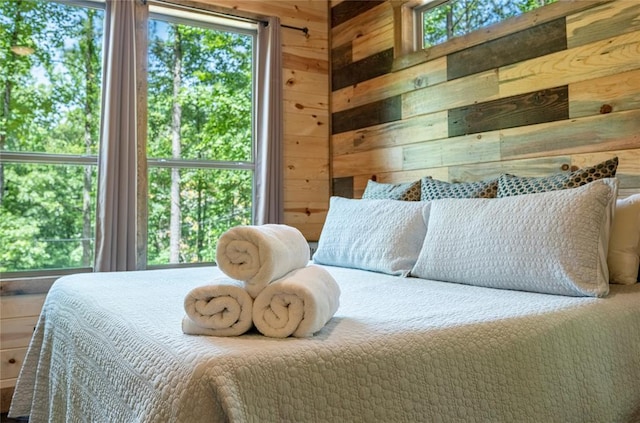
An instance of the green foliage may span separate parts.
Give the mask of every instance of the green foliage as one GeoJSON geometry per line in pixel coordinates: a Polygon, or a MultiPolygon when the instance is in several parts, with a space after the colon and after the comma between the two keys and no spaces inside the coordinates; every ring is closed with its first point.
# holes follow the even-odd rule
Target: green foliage
{"type": "MultiPolygon", "coordinates": [[[[0,108],[0,134],[2,151],[53,153],[96,156],[98,149],[100,114],[101,60],[103,11],[74,7],[64,3],[18,0],[0,3],[0,89],[9,106],[0,108]],[[10,50],[16,43],[33,47],[34,54],[20,57],[10,50]]],[[[253,161],[252,120],[253,36],[151,20],[149,33],[148,122],[148,158],[172,159],[172,130],[174,45],[178,41],[182,52],[181,83],[177,99],[182,112],[179,130],[181,137],[181,159],[227,162],[249,162],[253,161]]],[[[2,163],[0,174],[3,185],[0,200],[0,271],[82,267],[91,265],[94,239],[83,238],[88,228],[93,233],[96,192],[96,168],[76,165],[2,163]],[[87,194],[92,201],[88,204],[83,199],[87,194]]],[[[180,262],[214,261],[217,238],[229,227],[252,222],[253,170],[184,167],[180,172],[180,199],[171,199],[171,169],[151,167],[149,171],[148,264],[169,263],[169,241],[172,235],[169,229],[171,201],[180,201],[181,208],[180,262]]]]}
{"type": "MultiPolygon", "coordinates": [[[[98,142],[103,11],[73,7],[62,3],[18,0],[0,3],[0,74],[3,103],[0,118],[1,147],[3,151],[69,154],[96,154],[98,142]],[[33,55],[19,55],[10,50],[15,44],[34,48],[33,55]]],[[[85,225],[93,226],[95,203],[95,169],[76,165],[53,165],[2,163],[0,174],[3,183],[0,200],[0,271],[78,267],[89,266],[93,251],[92,241],[82,238],[85,225]],[[85,192],[93,201],[84,205],[85,192]]]]}
{"type": "Polygon", "coordinates": [[[554,2],[558,0],[450,0],[438,6],[425,10],[423,14],[423,48],[430,47],[444,42],[454,37],[463,35],[484,27],[494,24],[554,2]]]}
{"type": "MultiPolygon", "coordinates": [[[[252,61],[253,36],[151,20],[149,28],[149,69],[148,86],[149,106],[147,155],[153,158],[172,159],[172,111],[174,104],[173,77],[175,44],[179,41],[182,54],[179,100],[181,111],[180,129],[182,159],[235,162],[252,160],[252,61]]],[[[170,262],[170,240],[172,235],[180,237],[180,262],[215,261],[216,241],[222,233],[232,226],[251,223],[253,172],[248,170],[187,168],[180,171],[180,199],[171,199],[171,174],[168,168],[151,168],[149,174],[148,264],[162,264],[170,262]],[[181,207],[181,234],[170,234],[170,203],[179,200],[181,207]]]]}

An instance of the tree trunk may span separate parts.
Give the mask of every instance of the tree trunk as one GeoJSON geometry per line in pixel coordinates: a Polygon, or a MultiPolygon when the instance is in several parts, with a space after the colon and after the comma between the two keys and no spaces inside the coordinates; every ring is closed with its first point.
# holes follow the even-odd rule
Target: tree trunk
{"type": "MultiPolygon", "coordinates": [[[[86,46],[85,47],[85,88],[84,111],[85,112],[84,131],[85,152],[88,156],[91,154],[94,112],[93,107],[93,100],[96,94],[96,88],[93,79],[95,72],[93,65],[93,57],[95,53],[93,33],[94,35],[94,18],[95,12],[88,10],[86,24],[84,33],[86,46]]],[[[91,257],[92,217],[91,202],[92,180],[92,166],[88,165],[84,169],[83,194],[83,203],[82,208],[83,212],[82,247],[82,263],[83,267],[87,267],[91,266],[91,257]]]]}
{"type": "MultiPolygon", "coordinates": [[[[175,40],[174,48],[173,77],[173,95],[172,118],[171,130],[172,136],[172,156],[177,159],[181,157],[181,136],[180,132],[181,122],[181,108],[179,96],[181,85],[182,57],[181,38],[178,26],[174,24],[175,40]]],[[[171,168],[171,188],[170,243],[170,263],[179,263],[181,232],[180,183],[180,176],[178,168],[171,168]]]]}

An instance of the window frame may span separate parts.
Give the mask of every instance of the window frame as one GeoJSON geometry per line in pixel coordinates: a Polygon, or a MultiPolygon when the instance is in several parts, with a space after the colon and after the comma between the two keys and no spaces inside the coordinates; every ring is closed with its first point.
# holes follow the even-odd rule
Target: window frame
{"type": "MultiPolygon", "coordinates": [[[[251,152],[251,161],[231,161],[207,160],[151,158],[146,157],[147,121],[147,55],[136,62],[138,89],[145,93],[137,97],[138,154],[137,207],[137,255],[141,263],[141,270],[168,268],[209,266],[215,264],[210,262],[186,263],[175,263],[147,265],[147,219],[148,173],[151,168],[225,169],[250,170],[254,175],[252,185],[252,222],[256,214],[256,192],[257,124],[256,120],[257,48],[257,27],[261,22],[258,18],[223,14],[224,18],[215,18],[218,13],[216,6],[192,8],[181,5],[150,1],[148,4],[136,2],[136,7],[140,10],[148,10],[140,14],[136,13],[137,25],[140,37],[136,42],[141,51],[147,51],[148,34],[146,28],[150,19],[160,18],[160,20],[250,35],[253,39],[252,60],[252,75],[251,152]],[[185,14],[200,17],[201,19],[184,18],[185,14]],[[221,22],[234,22],[234,25],[223,25],[221,22]],[[175,14],[162,13],[166,10],[175,14]]],[[[0,163],[11,163],[98,166],[98,156],[54,153],[1,151],[0,156],[0,163]]],[[[0,276],[1,282],[32,281],[55,278],[65,275],[92,272],[94,266],[52,269],[38,269],[3,272],[0,276]]],[[[95,8],[105,10],[105,0],[50,0],[70,6],[95,8]]]]}

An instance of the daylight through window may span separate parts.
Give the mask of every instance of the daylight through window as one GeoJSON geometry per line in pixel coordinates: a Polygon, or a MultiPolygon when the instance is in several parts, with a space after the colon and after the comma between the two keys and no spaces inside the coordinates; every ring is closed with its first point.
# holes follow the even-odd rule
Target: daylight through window
{"type": "Polygon", "coordinates": [[[481,28],[494,24],[554,2],[558,0],[452,0],[440,1],[436,0],[425,4],[414,9],[416,28],[415,32],[418,41],[417,45],[424,49],[445,42],[451,38],[467,34],[481,28]]]}

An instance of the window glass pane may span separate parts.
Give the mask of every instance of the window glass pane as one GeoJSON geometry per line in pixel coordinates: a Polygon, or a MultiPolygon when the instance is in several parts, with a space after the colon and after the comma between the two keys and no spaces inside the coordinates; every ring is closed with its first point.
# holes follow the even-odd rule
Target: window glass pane
{"type": "Polygon", "coordinates": [[[152,19],[149,26],[148,127],[148,157],[161,158],[203,159],[221,161],[252,161],[252,79],[253,35],[242,34],[152,19]]]}
{"type": "Polygon", "coordinates": [[[150,265],[172,263],[215,262],[216,243],[222,233],[233,226],[251,224],[252,214],[252,200],[253,172],[248,170],[151,168],[149,172],[149,186],[148,261],[150,265]],[[179,187],[180,213],[173,213],[175,219],[172,226],[172,198],[171,191],[172,172],[178,173],[181,182],[179,187]],[[172,227],[176,227],[181,236],[173,241],[179,243],[177,257],[172,257],[171,241],[172,227]]]}
{"type": "Polygon", "coordinates": [[[0,271],[11,271],[91,267],[93,263],[96,184],[96,168],[94,164],[98,148],[100,115],[104,10],[65,3],[39,1],[0,1],[0,88],[2,99],[0,110],[0,257],[0,271]],[[18,160],[10,153],[22,153],[18,160]],[[66,155],[74,155],[67,162],[66,155]]]}
{"type": "Polygon", "coordinates": [[[164,9],[163,13],[153,13],[149,24],[148,125],[147,155],[151,160],[149,164],[148,245],[148,264],[215,262],[215,243],[221,234],[232,226],[252,223],[253,168],[253,48],[255,32],[231,31],[204,21],[191,20],[205,18],[193,13],[190,20],[181,12],[180,17],[173,16],[171,9],[164,9]],[[162,166],[162,160],[172,161],[177,167],[162,166]]]}
{"type": "Polygon", "coordinates": [[[92,266],[94,253],[95,191],[96,166],[87,165],[4,164],[5,189],[0,206],[0,271],[6,272],[13,271],[41,269],[57,269],[92,266]]]}
{"type": "Polygon", "coordinates": [[[451,38],[467,34],[476,30],[521,14],[558,0],[493,0],[489,1],[481,0],[451,0],[434,7],[427,6],[420,9],[422,26],[422,38],[423,48],[427,48],[444,42],[451,38]]]}
{"type": "Polygon", "coordinates": [[[10,151],[97,155],[100,112],[101,64],[104,10],[83,8],[55,2],[33,1],[9,1],[0,3],[1,30],[0,35],[0,74],[2,85],[3,106],[0,111],[0,148],[10,151]]]}

